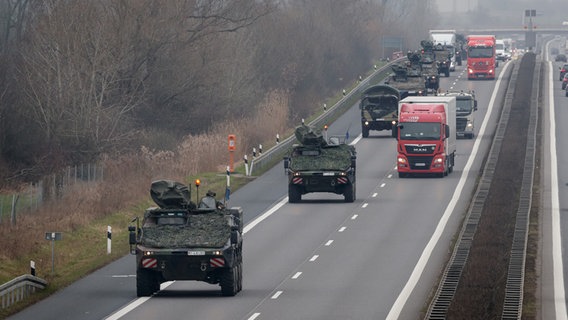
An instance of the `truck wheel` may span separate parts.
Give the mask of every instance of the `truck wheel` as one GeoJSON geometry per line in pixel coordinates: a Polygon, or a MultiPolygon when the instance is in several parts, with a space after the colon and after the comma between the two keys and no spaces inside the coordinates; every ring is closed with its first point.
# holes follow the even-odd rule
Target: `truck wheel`
{"type": "Polygon", "coordinates": [[[407,176],[406,173],[398,172],[398,177],[401,178],[405,178],[407,176]]]}
{"type": "Polygon", "coordinates": [[[289,199],[289,203],[297,203],[301,201],[301,194],[298,187],[293,185],[289,185],[288,195],[289,199]]]}
{"type": "Polygon", "coordinates": [[[369,137],[369,130],[370,132],[369,128],[363,127],[362,128],[362,137],[365,138],[369,137]]]}
{"type": "Polygon", "coordinates": [[[352,184],[350,187],[346,188],[346,189],[344,192],[345,202],[351,203],[354,202],[355,198],[355,194],[356,190],[355,189],[355,185],[352,184]]]}
{"type": "Polygon", "coordinates": [[[237,267],[233,266],[233,267],[222,270],[221,278],[220,280],[221,292],[223,296],[234,296],[237,292],[237,267]]]}
{"type": "Polygon", "coordinates": [[[242,286],[243,274],[242,269],[243,267],[242,262],[239,262],[238,267],[238,288],[237,292],[243,291],[242,290],[242,286]]]}
{"type": "Polygon", "coordinates": [[[158,281],[157,277],[155,273],[151,271],[143,269],[138,269],[136,278],[137,290],[137,297],[151,296],[155,292],[159,291],[160,285],[158,281]]]}

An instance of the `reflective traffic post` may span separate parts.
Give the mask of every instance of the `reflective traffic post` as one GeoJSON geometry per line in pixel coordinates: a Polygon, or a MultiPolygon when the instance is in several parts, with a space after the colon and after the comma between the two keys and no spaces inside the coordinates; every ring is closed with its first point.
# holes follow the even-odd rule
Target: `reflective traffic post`
{"type": "Polygon", "coordinates": [[[54,272],[54,247],[55,241],[58,241],[62,239],[62,234],[59,232],[46,232],[45,235],[45,239],[49,241],[51,241],[52,261],[52,275],[54,272]]]}

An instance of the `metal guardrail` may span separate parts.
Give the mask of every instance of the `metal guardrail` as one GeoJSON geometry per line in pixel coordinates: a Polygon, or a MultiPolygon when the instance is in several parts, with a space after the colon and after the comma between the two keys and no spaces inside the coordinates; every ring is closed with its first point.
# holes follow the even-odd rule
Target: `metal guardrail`
{"type": "MultiPolygon", "coordinates": [[[[406,56],[392,61],[374,71],[371,75],[361,81],[354,89],[347,93],[334,105],[325,112],[309,123],[310,126],[317,127],[322,127],[346,112],[360,97],[363,88],[366,88],[370,84],[374,84],[378,83],[384,79],[384,73],[395,63],[406,60],[406,56]]],[[[251,166],[250,173],[252,176],[254,170],[262,171],[280,161],[284,156],[292,147],[296,140],[293,134],[282,141],[251,161],[251,166]]]]}
{"type": "Polygon", "coordinates": [[[2,309],[6,308],[26,298],[39,289],[42,290],[47,286],[47,281],[32,275],[22,275],[4,284],[0,285],[0,295],[1,305],[2,309]]]}

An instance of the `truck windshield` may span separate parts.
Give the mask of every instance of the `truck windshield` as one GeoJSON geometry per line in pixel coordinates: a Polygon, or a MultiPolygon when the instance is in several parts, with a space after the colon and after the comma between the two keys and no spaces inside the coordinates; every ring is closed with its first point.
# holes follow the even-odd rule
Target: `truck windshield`
{"type": "Polygon", "coordinates": [[[414,122],[406,123],[400,126],[400,139],[405,140],[440,140],[440,123],[414,122]]]}
{"type": "Polygon", "coordinates": [[[473,104],[471,100],[467,100],[459,99],[456,102],[456,112],[462,114],[470,114],[472,111],[473,104]]]}
{"type": "Polygon", "coordinates": [[[468,57],[475,58],[489,58],[493,57],[494,54],[493,47],[470,47],[468,50],[468,57]]]}

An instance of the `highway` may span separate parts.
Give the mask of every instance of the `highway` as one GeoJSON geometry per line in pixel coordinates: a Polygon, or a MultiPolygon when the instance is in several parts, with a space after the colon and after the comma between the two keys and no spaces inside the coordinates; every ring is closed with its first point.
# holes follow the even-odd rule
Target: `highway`
{"type": "Polygon", "coordinates": [[[441,81],[441,89],[475,90],[479,108],[476,114],[476,137],[472,140],[458,140],[456,166],[453,173],[444,178],[398,178],[395,171],[396,142],[388,132],[371,132],[370,138],[360,139],[359,109],[356,105],[330,127],[329,134],[344,134],[349,129],[357,150],[357,200],[353,203],[343,203],[343,197],[330,194],[308,194],[297,204],[288,204],[286,179],[282,163],[231,195],[230,206],[241,206],[245,213],[243,291],[234,297],[221,297],[219,287],[197,282],[177,282],[162,284],[162,291],[150,298],[136,298],[134,256],[127,256],[88,276],[49,298],[15,315],[11,319],[209,319],[416,319],[423,311],[447,259],[455,234],[459,229],[474,189],[484,157],[490,145],[512,63],[500,64],[498,80],[492,81],[468,81],[462,65],[441,81]]]}
{"type": "Polygon", "coordinates": [[[568,320],[565,293],[568,289],[565,280],[568,276],[568,255],[563,248],[568,247],[568,220],[565,214],[568,207],[568,199],[566,195],[568,183],[568,171],[563,164],[568,163],[568,154],[564,137],[568,135],[568,130],[564,124],[564,119],[568,119],[568,99],[565,95],[565,91],[561,89],[561,83],[558,79],[558,72],[563,63],[555,61],[548,53],[551,45],[564,48],[564,44],[557,40],[548,42],[544,54],[548,58],[545,64],[548,72],[545,79],[543,106],[543,144],[542,159],[543,195],[541,200],[540,223],[542,238],[539,246],[542,258],[541,279],[541,288],[539,292],[542,296],[542,319],[568,320]]]}

